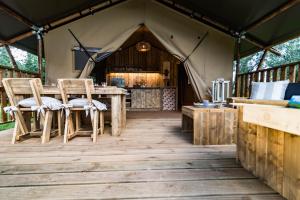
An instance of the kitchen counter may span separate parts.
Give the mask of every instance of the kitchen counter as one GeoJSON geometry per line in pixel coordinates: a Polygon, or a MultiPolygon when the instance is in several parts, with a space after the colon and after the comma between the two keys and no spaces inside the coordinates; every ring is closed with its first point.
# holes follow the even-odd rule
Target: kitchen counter
{"type": "Polygon", "coordinates": [[[130,106],[126,106],[128,107],[132,110],[146,110],[159,111],[163,110],[167,111],[176,110],[176,88],[174,87],[163,87],[165,88],[157,87],[146,87],[142,88],[126,88],[131,96],[127,99],[130,99],[130,106]]]}

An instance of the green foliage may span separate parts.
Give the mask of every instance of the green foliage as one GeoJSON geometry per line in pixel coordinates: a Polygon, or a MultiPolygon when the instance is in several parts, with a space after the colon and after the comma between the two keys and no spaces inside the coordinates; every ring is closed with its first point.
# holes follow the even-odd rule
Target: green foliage
{"type": "MultiPolygon", "coordinates": [[[[14,47],[10,46],[11,50],[12,53],[17,64],[18,68],[29,72],[38,72],[38,57],[35,55],[14,47]]],[[[4,47],[0,47],[0,65],[11,67],[12,65],[11,61],[5,48],[4,47]]],[[[43,69],[42,78],[44,82],[45,80],[45,59],[42,60],[43,65],[43,69]]]]}
{"type": "Polygon", "coordinates": [[[14,124],[16,123],[13,122],[8,122],[10,123],[0,124],[0,131],[6,130],[9,129],[14,128],[14,124]]]}
{"type": "Polygon", "coordinates": [[[6,50],[4,47],[0,47],[0,65],[7,66],[11,66],[12,64],[10,61],[10,59],[6,50]]]}
{"type": "MultiPolygon", "coordinates": [[[[262,68],[267,68],[284,64],[300,61],[300,37],[295,39],[273,47],[277,50],[282,54],[282,56],[278,56],[270,52],[268,52],[263,63],[262,68]]],[[[240,60],[240,73],[244,73],[256,70],[263,53],[263,50],[252,55],[245,57],[240,60]]]]}

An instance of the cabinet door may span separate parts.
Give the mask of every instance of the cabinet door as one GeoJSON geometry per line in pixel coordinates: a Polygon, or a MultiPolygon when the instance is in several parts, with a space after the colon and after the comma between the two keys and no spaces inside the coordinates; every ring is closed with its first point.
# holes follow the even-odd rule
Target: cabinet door
{"type": "Polygon", "coordinates": [[[160,89],[150,89],[152,90],[147,90],[146,92],[146,96],[145,100],[146,102],[145,108],[152,108],[159,109],[161,106],[161,93],[160,89]]]}
{"type": "Polygon", "coordinates": [[[145,108],[145,97],[146,95],[144,90],[140,89],[133,89],[131,92],[131,96],[132,106],[130,107],[135,108],[145,108]]]}

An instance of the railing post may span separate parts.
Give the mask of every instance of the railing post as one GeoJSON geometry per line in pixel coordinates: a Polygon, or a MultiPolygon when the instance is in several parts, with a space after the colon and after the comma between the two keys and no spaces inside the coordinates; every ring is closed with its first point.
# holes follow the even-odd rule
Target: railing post
{"type": "Polygon", "coordinates": [[[234,96],[237,96],[238,92],[237,90],[238,88],[238,75],[240,72],[240,52],[241,38],[236,38],[236,68],[235,83],[235,92],[234,96]]]}
{"type": "Polygon", "coordinates": [[[298,71],[297,75],[298,73],[297,78],[297,82],[300,82],[300,64],[298,62],[298,71]]]}
{"type": "Polygon", "coordinates": [[[290,82],[293,82],[293,84],[296,80],[296,69],[295,65],[291,65],[293,66],[289,66],[289,78],[290,82]]]}
{"type": "Polygon", "coordinates": [[[240,75],[240,87],[239,96],[242,97],[243,97],[244,93],[243,94],[244,88],[244,78],[245,76],[244,75],[240,75]]]}
{"type": "Polygon", "coordinates": [[[261,71],[260,76],[260,82],[264,82],[265,72],[266,71],[261,71]]]}
{"type": "Polygon", "coordinates": [[[285,66],[281,68],[280,79],[281,80],[285,80],[286,78],[286,73],[287,67],[285,66]]]}
{"type": "Polygon", "coordinates": [[[250,74],[249,87],[249,92],[247,97],[250,97],[252,90],[252,84],[254,73],[252,73],[250,74]]]}
{"type": "Polygon", "coordinates": [[[271,70],[267,70],[266,74],[267,72],[266,81],[266,82],[270,82],[271,72],[271,70]]]}
{"type": "Polygon", "coordinates": [[[277,68],[273,70],[273,82],[277,81],[278,73],[278,68],[277,68]]]}
{"type": "Polygon", "coordinates": [[[43,49],[42,40],[42,36],[41,34],[37,34],[38,46],[38,73],[41,79],[42,75],[42,59],[43,49]]]}

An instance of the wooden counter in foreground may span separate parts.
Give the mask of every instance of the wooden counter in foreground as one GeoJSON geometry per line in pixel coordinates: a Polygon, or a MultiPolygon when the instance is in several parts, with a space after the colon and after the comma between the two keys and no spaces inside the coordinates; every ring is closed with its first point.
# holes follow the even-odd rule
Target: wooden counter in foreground
{"type": "Polygon", "coordinates": [[[280,106],[262,105],[252,105],[247,104],[238,106],[239,119],[238,122],[237,147],[237,159],[241,162],[242,166],[264,181],[268,185],[288,199],[292,199],[300,200],[300,130],[300,110],[288,108],[280,106]]]}

